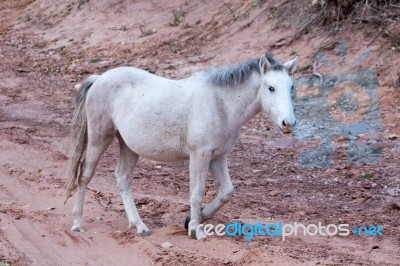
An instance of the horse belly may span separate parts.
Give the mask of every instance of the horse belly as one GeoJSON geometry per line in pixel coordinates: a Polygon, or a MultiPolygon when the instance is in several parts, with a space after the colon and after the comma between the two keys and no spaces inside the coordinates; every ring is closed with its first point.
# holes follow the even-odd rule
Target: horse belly
{"type": "Polygon", "coordinates": [[[184,160],[189,158],[189,153],[186,142],[187,135],[186,130],[186,125],[182,124],[183,119],[180,117],[173,117],[164,115],[161,113],[154,111],[145,116],[135,112],[125,116],[117,125],[118,130],[128,147],[140,156],[157,161],[177,161],[184,160]]]}
{"type": "Polygon", "coordinates": [[[143,136],[137,136],[133,138],[128,137],[129,147],[136,153],[140,156],[152,160],[158,161],[169,162],[185,160],[189,159],[189,153],[187,150],[184,139],[185,136],[181,136],[178,134],[166,132],[160,132],[156,134],[152,131],[144,130],[139,134],[143,136]]]}

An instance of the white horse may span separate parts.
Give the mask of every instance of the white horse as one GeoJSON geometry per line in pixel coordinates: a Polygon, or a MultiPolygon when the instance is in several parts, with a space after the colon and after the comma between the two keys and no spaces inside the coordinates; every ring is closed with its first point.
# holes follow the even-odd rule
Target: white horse
{"type": "Polygon", "coordinates": [[[66,201],[77,183],[78,188],[73,210],[74,220],[71,231],[81,231],[83,224],[83,207],[85,191],[94,174],[96,166],[101,156],[116,136],[120,146],[120,156],[115,173],[119,190],[129,222],[129,226],[135,226],[139,234],[145,235],[151,233],[141,219],[135,205],[131,192],[132,173],[140,156],[153,160],[167,162],[189,159],[190,185],[190,221],[188,227],[188,235],[200,239],[206,236],[202,230],[197,230],[200,224],[209,219],[232,197],[233,187],[228,171],[226,154],[230,151],[238,139],[240,130],[243,124],[263,109],[284,133],[290,133],[296,122],[291,101],[291,91],[293,83],[289,75],[293,73],[297,64],[297,58],[280,65],[270,54],[264,54],[258,59],[243,62],[237,65],[203,71],[181,80],[172,80],[157,76],[140,69],[129,67],[123,67],[112,69],[101,75],[92,75],[83,83],[77,96],[77,105],[73,116],[71,137],[73,148],[66,201]],[[208,170],[219,187],[217,197],[209,204],[202,208],[208,170]]]}

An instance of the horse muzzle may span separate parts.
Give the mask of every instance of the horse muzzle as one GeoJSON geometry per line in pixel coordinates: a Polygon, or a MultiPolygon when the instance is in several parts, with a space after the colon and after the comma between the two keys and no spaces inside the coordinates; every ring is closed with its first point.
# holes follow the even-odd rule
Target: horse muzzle
{"type": "Polygon", "coordinates": [[[287,120],[283,120],[280,125],[280,129],[281,129],[283,133],[288,134],[292,133],[292,129],[295,125],[296,124],[296,120],[292,123],[288,122],[287,120]]]}

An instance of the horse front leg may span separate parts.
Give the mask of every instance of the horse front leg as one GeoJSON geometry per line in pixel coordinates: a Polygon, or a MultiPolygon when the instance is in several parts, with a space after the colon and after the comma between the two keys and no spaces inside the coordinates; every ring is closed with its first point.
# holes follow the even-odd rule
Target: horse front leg
{"type": "Polygon", "coordinates": [[[219,188],[218,193],[214,200],[204,208],[202,212],[203,222],[212,218],[217,211],[226,203],[230,200],[233,194],[234,188],[230,178],[228,170],[227,159],[225,155],[223,155],[211,161],[209,165],[209,169],[212,177],[213,177],[214,181],[219,188]]]}
{"type": "Polygon", "coordinates": [[[191,218],[188,227],[188,235],[193,237],[199,240],[206,237],[206,235],[201,227],[199,227],[203,220],[201,207],[205,192],[206,180],[209,165],[211,157],[211,151],[198,151],[190,154],[189,175],[190,173],[190,196],[191,218]]]}

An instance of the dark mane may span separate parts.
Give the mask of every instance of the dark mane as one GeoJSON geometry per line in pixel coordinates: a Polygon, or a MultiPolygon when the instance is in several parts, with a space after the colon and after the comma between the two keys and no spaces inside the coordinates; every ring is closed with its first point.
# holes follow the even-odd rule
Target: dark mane
{"type": "MultiPolygon", "coordinates": [[[[235,65],[231,65],[225,66],[221,68],[210,68],[206,70],[208,77],[209,82],[214,85],[224,87],[234,87],[240,85],[247,81],[254,72],[260,75],[261,71],[259,65],[259,59],[255,59],[251,60],[245,61],[235,65]]],[[[271,69],[277,71],[285,69],[281,64],[274,59],[269,53],[265,54],[267,59],[271,65],[271,69]]]]}

